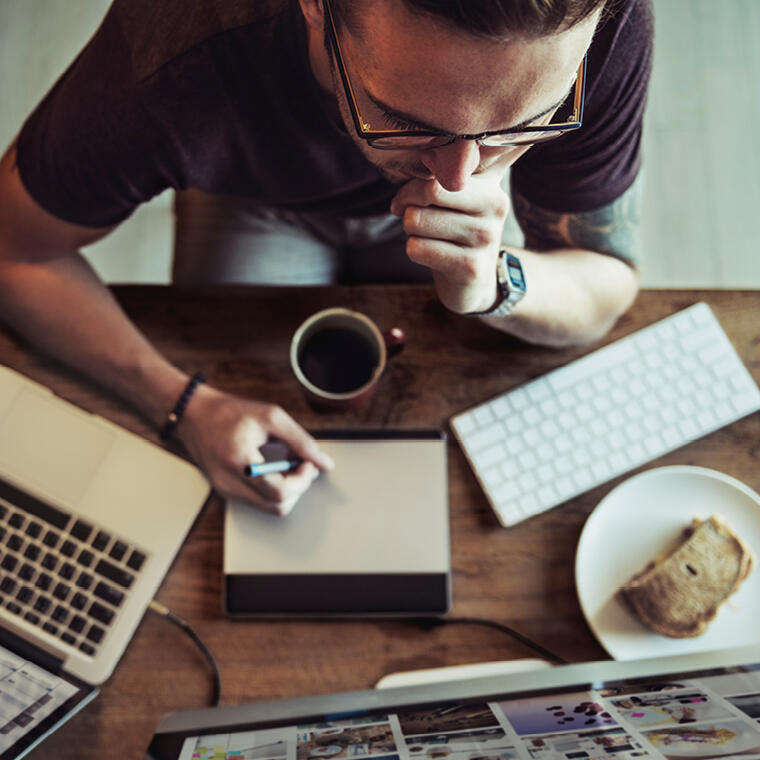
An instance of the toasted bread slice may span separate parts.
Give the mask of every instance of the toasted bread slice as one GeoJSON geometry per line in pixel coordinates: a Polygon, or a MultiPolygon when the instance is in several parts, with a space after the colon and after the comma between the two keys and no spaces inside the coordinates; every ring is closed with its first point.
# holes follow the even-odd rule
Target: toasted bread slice
{"type": "Polygon", "coordinates": [[[685,529],[680,544],[669,554],[651,562],[640,572],[635,575],[621,588],[621,592],[643,623],[655,632],[674,638],[696,637],[703,633],[723,602],[734,593],[752,569],[753,559],[750,549],[720,520],[712,516],[704,521],[696,519],[685,529]]]}

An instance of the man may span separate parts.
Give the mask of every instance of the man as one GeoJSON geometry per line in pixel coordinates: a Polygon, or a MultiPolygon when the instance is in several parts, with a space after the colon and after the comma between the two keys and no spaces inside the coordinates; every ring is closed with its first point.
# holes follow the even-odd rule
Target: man
{"type": "Polygon", "coordinates": [[[651,16],[646,0],[622,0],[605,10],[599,0],[297,0],[162,0],[116,0],[95,37],[32,115],[0,165],[0,316],[35,344],[123,396],[160,427],[173,432],[223,495],[242,498],[272,512],[285,513],[318,473],[333,465],[314,441],[281,407],[228,395],[205,384],[188,386],[188,377],[161,357],[130,323],[77,251],[105,235],[138,205],[167,187],[189,190],[190,216],[206,215],[212,243],[200,259],[192,238],[174,265],[179,279],[208,281],[265,262],[263,280],[280,282],[283,270],[299,277],[316,260],[314,282],[350,271],[347,280],[362,279],[361,269],[392,264],[376,278],[432,276],[439,298],[451,311],[484,319],[495,328],[537,343],[560,345],[589,341],[603,334],[631,303],[637,290],[635,229],[638,207],[639,143],[651,48],[651,16]],[[243,475],[243,464],[260,460],[259,448],[269,436],[284,440],[304,462],[295,472],[250,480],[243,475]],[[526,235],[526,249],[500,254],[502,229],[510,207],[501,181],[511,165],[513,201],[526,235]],[[213,214],[227,214],[236,230],[244,217],[253,229],[251,246],[230,245],[213,214]],[[165,421],[180,397],[179,420],[165,421]],[[517,275],[511,285],[504,267],[508,259],[517,275]]]}

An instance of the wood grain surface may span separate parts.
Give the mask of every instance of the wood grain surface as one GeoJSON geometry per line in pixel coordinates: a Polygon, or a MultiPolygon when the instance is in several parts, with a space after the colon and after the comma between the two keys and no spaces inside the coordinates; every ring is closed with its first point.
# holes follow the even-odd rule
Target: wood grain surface
{"type": "MultiPolygon", "coordinates": [[[[353,427],[444,428],[453,414],[585,354],[591,346],[556,350],[527,345],[470,320],[446,312],[428,286],[329,288],[230,288],[196,292],[158,286],[121,286],[113,290],[125,310],[163,353],[188,372],[202,370],[210,383],[235,393],[279,403],[307,428],[353,427]],[[392,361],[370,406],[352,412],[321,414],[312,411],[302,398],[288,364],[289,338],[301,321],[316,310],[337,304],[365,312],[383,328],[402,327],[409,337],[405,350],[392,361]]],[[[229,621],[222,613],[222,502],[211,497],[156,597],[192,625],[219,661],[223,704],[368,688],[386,673],[402,670],[534,656],[530,649],[494,630],[473,625],[451,625],[428,632],[405,620],[339,621],[229,621]]],[[[576,596],[573,573],[575,548],[587,515],[623,476],[511,529],[500,528],[452,436],[448,449],[453,580],[453,615],[479,617],[507,623],[572,663],[607,658],[585,624],[576,596]]],[[[30,755],[34,759],[141,758],[159,718],[165,712],[205,705],[210,695],[210,676],[205,662],[190,641],[166,621],[148,612],[124,656],[98,698],[30,755]]],[[[756,381],[760,381],[760,291],[645,291],[599,346],[703,299],[710,304],[756,381]]],[[[0,360],[76,403],[156,442],[156,432],[124,404],[60,365],[29,350],[15,335],[0,331],[0,360]]],[[[760,490],[760,417],[757,413],[647,465],[689,464],[716,468],[760,490]]]]}

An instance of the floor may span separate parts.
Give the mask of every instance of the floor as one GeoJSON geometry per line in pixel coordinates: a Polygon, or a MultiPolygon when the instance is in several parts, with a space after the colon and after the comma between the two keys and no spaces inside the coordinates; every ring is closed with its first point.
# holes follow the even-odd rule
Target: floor
{"type": "MultiPolygon", "coordinates": [[[[749,223],[760,209],[760,82],[760,47],[752,43],[760,38],[760,2],[753,0],[657,0],[655,61],[644,139],[646,199],[643,233],[645,256],[642,267],[642,283],[649,287],[693,287],[760,288],[760,264],[756,229],[749,223]]],[[[0,9],[0,144],[9,144],[23,120],[97,26],[108,5],[107,0],[1,0],[0,9]]],[[[85,251],[103,277],[110,282],[168,282],[172,239],[170,194],[166,193],[143,207],[107,239],[85,251]]]]}

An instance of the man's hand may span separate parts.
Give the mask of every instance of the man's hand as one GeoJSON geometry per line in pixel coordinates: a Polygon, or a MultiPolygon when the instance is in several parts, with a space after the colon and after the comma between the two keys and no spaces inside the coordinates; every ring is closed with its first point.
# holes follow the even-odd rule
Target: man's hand
{"type": "Polygon", "coordinates": [[[225,498],[240,498],[272,514],[287,515],[321,470],[331,469],[334,463],[319,447],[316,441],[283,410],[276,405],[262,403],[227,394],[206,385],[201,385],[193,396],[177,428],[177,434],[195,462],[204,470],[217,492],[225,498]],[[271,438],[277,439],[288,446],[294,455],[305,460],[296,470],[283,474],[275,474],[254,478],[244,475],[244,465],[264,461],[259,448],[271,438]]]}
{"type": "Polygon", "coordinates": [[[391,203],[391,212],[402,217],[404,229],[408,236],[407,254],[411,260],[432,270],[438,296],[446,307],[455,312],[462,313],[486,310],[492,306],[496,297],[496,267],[503,227],[510,208],[509,198],[500,185],[510,161],[505,159],[494,163],[485,170],[471,175],[462,189],[448,192],[436,179],[414,179],[402,186],[391,203]]]}

